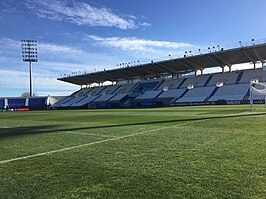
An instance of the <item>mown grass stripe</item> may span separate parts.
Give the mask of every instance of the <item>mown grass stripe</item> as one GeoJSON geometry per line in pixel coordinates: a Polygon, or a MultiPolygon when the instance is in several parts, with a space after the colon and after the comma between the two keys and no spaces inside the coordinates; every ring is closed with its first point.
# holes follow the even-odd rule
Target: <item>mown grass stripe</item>
{"type": "MultiPolygon", "coordinates": [[[[184,123],[177,124],[169,126],[144,131],[123,136],[116,137],[104,140],[94,142],[90,143],[83,144],[65,148],[50,151],[36,154],[25,156],[20,157],[11,159],[5,160],[0,161],[0,164],[4,164],[16,161],[23,160],[31,158],[43,156],[61,152],[68,151],[75,149],[89,146],[103,143],[113,141],[127,138],[152,132],[166,129],[176,127],[185,125],[198,122],[202,122],[203,120],[199,121],[192,121],[184,123]]],[[[210,120],[208,119],[207,119],[205,120],[210,120]]]]}
{"type": "Polygon", "coordinates": [[[117,136],[106,135],[100,134],[86,133],[75,131],[62,131],[62,133],[71,134],[83,135],[92,136],[107,137],[112,138],[119,137],[117,136]]]}
{"type": "MultiPolygon", "coordinates": [[[[84,147],[98,144],[127,138],[130,137],[145,134],[151,132],[157,131],[170,128],[186,125],[188,124],[201,122],[214,119],[221,119],[219,118],[208,118],[204,119],[205,118],[202,119],[193,121],[185,122],[169,126],[144,131],[127,135],[123,136],[114,137],[109,139],[84,144],[60,149],[31,155],[21,157],[5,160],[0,161],[0,164],[3,164],[15,161],[27,159],[41,156],[48,155],[61,152],[67,151],[75,149],[84,147]]],[[[245,113],[243,114],[231,114],[223,116],[223,118],[229,117],[240,116],[252,116],[259,115],[261,114],[245,113]]]]}

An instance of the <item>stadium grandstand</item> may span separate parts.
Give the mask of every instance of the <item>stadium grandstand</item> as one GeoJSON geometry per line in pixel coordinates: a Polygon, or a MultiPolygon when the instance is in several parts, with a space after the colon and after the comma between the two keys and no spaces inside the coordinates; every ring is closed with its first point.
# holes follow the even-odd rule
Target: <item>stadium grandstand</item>
{"type": "Polygon", "coordinates": [[[59,100],[61,100],[60,96],[59,98],[52,97],[48,96],[50,97],[14,97],[4,98],[0,98],[0,110],[9,110],[13,111],[18,110],[18,111],[37,110],[44,110],[59,100]]]}
{"type": "MultiPolygon", "coordinates": [[[[266,42],[255,43],[253,39],[252,42],[232,48],[221,48],[214,50],[209,49],[206,53],[201,52],[195,55],[191,55],[185,54],[183,57],[156,62],[152,61],[150,63],[134,66],[120,68],[79,75],[67,76],[58,79],[58,80],[74,84],[81,86],[81,89],[68,96],[51,106],[54,109],[100,108],[137,107],[150,107],[167,106],[190,105],[227,104],[238,104],[249,103],[249,96],[250,82],[266,82],[266,42]],[[253,69],[232,71],[233,64],[250,63],[254,65],[253,69]],[[203,69],[221,67],[222,73],[203,74],[203,69]],[[105,86],[104,82],[111,82],[112,85],[105,86]],[[259,62],[262,67],[257,68],[259,62]],[[228,70],[224,70],[227,66],[228,70]],[[99,86],[92,86],[96,84],[99,86]]],[[[255,96],[255,103],[264,103],[264,96],[255,96]]]]}

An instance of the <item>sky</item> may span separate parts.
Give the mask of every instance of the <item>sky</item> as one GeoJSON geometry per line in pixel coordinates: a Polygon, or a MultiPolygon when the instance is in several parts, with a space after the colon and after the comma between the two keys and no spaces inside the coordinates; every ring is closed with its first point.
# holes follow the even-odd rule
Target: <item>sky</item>
{"type": "Polygon", "coordinates": [[[266,39],[266,17],[265,12],[266,4],[265,0],[150,0],[42,0],[0,0],[0,97],[16,97],[29,90],[29,64],[22,61],[21,46],[21,40],[28,39],[38,41],[38,62],[33,64],[33,90],[35,94],[40,96],[49,95],[67,95],[79,89],[79,86],[66,83],[56,80],[63,75],[81,71],[91,72],[117,68],[117,64],[139,60],[141,64],[154,60],[166,60],[170,54],[173,58],[183,55],[185,51],[192,51],[218,45],[223,46],[253,39],[266,39]]]}

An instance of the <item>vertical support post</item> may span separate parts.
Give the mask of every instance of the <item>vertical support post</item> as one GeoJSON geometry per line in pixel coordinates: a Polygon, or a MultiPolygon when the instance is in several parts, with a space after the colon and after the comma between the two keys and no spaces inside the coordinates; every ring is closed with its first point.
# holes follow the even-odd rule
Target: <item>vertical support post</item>
{"type": "Polygon", "coordinates": [[[32,86],[32,64],[30,60],[29,64],[30,78],[30,97],[33,97],[33,94],[32,89],[33,91],[32,86]]]}
{"type": "Polygon", "coordinates": [[[253,101],[252,88],[252,84],[250,81],[250,112],[254,111],[253,110],[253,101]]]}
{"type": "Polygon", "coordinates": [[[232,72],[232,66],[230,65],[228,65],[229,69],[229,72],[232,72]]]}
{"type": "Polygon", "coordinates": [[[265,95],[265,109],[266,107],[266,93],[265,95]]]}
{"type": "Polygon", "coordinates": [[[266,71],[266,62],[264,60],[262,63],[262,67],[263,71],[266,71]]]}

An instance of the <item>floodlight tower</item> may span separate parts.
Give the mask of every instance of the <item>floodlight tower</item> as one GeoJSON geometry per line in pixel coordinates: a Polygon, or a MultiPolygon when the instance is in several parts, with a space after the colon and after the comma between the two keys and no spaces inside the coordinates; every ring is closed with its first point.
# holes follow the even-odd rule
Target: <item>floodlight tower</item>
{"type": "Polygon", "coordinates": [[[22,53],[22,57],[24,62],[29,62],[30,80],[30,97],[34,96],[33,95],[32,88],[32,62],[36,62],[38,61],[37,48],[37,41],[35,40],[21,40],[22,53]]]}

